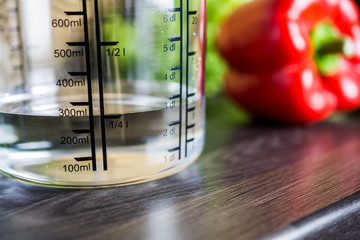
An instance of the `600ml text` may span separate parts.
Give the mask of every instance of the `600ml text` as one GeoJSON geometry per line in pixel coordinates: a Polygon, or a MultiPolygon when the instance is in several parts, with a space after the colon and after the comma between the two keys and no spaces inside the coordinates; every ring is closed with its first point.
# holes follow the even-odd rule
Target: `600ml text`
{"type": "Polygon", "coordinates": [[[52,22],[52,26],[53,28],[74,27],[81,27],[82,25],[82,20],[80,19],[75,20],[65,19],[53,19],[52,22]]]}

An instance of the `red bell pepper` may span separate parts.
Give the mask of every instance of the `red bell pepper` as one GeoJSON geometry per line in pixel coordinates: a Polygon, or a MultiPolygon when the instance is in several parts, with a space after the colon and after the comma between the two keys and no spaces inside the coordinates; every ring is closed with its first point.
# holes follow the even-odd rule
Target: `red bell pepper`
{"type": "Polygon", "coordinates": [[[322,120],[336,110],[350,110],[356,108],[360,105],[360,35],[359,14],[356,4],[351,0],[256,0],[239,8],[224,22],[218,38],[218,48],[229,64],[230,69],[226,79],[226,88],[228,93],[246,109],[258,116],[285,122],[300,123],[322,120]]]}

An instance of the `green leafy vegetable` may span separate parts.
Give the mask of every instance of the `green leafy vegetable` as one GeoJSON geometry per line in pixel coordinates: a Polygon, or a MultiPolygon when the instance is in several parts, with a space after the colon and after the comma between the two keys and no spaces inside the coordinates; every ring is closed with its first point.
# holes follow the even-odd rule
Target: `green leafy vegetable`
{"type": "Polygon", "coordinates": [[[207,97],[211,97],[218,93],[222,89],[222,85],[223,79],[226,69],[226,65],[219,55],[216,48],[216,36],[223,20],[233,11],[238,7],[252,0],[225,0],[221,1],[217,0],[208,0],[207,3],[207,47],[206,70],[206,91],[207,97]]]}

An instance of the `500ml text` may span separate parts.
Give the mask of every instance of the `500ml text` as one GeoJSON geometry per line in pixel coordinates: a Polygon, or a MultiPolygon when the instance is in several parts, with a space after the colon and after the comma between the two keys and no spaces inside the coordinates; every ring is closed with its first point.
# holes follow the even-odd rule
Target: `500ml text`
{"type": "Polygon", "coordinates": [[[79,57],[83,57],[84,55],[84,50],[82,49],[78,50],[66,49],[55,49],[54,52],[54,57],[57,58],[68,58],[79,57]]]}

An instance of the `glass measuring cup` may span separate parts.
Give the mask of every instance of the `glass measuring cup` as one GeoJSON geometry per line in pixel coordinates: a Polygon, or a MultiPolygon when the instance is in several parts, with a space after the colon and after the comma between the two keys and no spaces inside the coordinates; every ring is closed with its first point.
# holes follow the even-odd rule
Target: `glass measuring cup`
{"type": "Polygon", "coordinates": [[[131,184],[159,178],[176,172],[187,166],[200,155],[204,142],[204,69],[205,25],[205,0],[199,0],[35,0],[0,0],[0,170],[6,174],[24,181],[46,185],[64,187],[96,187],[131,184]]]}

